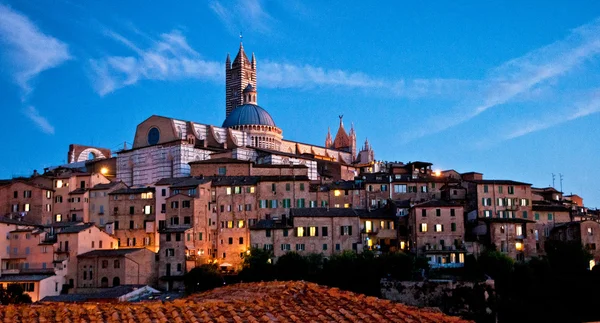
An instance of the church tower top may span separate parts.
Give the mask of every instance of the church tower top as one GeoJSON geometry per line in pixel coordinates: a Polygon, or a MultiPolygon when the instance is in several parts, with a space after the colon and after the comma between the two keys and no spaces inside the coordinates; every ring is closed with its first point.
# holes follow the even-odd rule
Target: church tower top
{"type": "Polygon", "coordinates": [[[231,64],[229,54],[226,60],[226,117],[238,106],[244,104],[244,99],[243,92],[249,84],[252,86],[256,92],[257,86],[256,77],[257,73],[256,68],[256,59],[253,53],[252,56],[252,61],[249,60],[244,50],[243,44],[241,41],[241,33],[240,36],[240,44],[238,52],[231,64]]]}

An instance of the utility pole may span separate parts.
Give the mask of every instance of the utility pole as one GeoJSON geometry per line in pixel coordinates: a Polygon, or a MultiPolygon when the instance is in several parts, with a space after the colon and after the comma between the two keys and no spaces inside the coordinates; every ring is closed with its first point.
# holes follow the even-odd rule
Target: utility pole
{"type": "Polygon", "coordinates": [[[563,177],[562,173],[559,173],[560,185],[560,190],[562,194],[563,191],[563,177]]]}

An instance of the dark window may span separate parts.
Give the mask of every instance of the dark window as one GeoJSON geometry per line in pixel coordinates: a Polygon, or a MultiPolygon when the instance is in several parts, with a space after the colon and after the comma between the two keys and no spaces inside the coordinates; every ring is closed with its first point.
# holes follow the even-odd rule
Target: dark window
{"type": "Polygon", "coordinates": [[[135,210],[134,206],[130,206],[129,213],[131,215],[133,215],[135,211],[135,210]]]}
{"type": "Polygon", "coordinates": [[[114,221],[114,229],[117,230],[119,229],[119,221],[114,221]]]}
{"type": "Polygon", "coordinates": [[[270,229],[266,229],[266,237],[271,237],[271,230],[270,229]]]}
{"type": "Polygon", "coordinates": [[[424,209],[422,209],[422,213],[421,211],[422,215],[422,217],[426,217],[426,210],[424,209]]]}
{"type": "Polygon", "coordinates": [[[175,241],[181,241],[181,233],[176,233],[175,236],[175,241]]]}
{"type": "Polygon", "coordinates": [[[243,244],[243,237],[239,237],[239,244],[243,244]]]}
{"type": "Polygon", "coordinates": [[[288,236],[288,229],[284,229],[283,232],[283,236],[286,237],[288,236]]]}
{"type": "Polygon", "coordinates": [[[322,227],[322,236],[328,236],[328,227],[322,227]]]}
{"type": "Polygon", "coordinates": [[[161,192],[161,194],[163,197],[166,196],[166,189],[162,189],[161,192]]]}
{"type": "Polygon", "coordinates": [[[166,240],[167,242],[171,241],[171,235],[172,234],[168,233],[166,235],[166,240]]]}
{"type": "Polygon", "coordinates": [[[129,229],[134,229],[134,222],[132,219],[129,223],[129,229]]]}
{"type": "Polygon", "coordinates": [[[120,278],[118,277],[114,277],[113,280],[113,287],[120,286],[120,278]]]}
{"type": "Polygon", "coordinates": [[[18,198],[18,191],[14,191],[13,196],[14,198],[18,198]]]}
{"type": "Polygon", "coordinates": [[[114,268],[120,268],[120,264],[119,260],[114,260],[114,268]]]}
{"type": "Polygon", "coordinates": [[[184,219],[184,224],[191,224],[191,217],[189,216],[185,216],[184,219]]]}
{"type": "Polygon", "coordinates": [[[440,217],[441,215],[441,209],[436,209],[436,216],[440,217]]]}
{"type": "Polygon", "coordinates": [[[233,239],[234,238],[230,237],[228,239],[228,244],[231,244],[229,245],[233,244],[233,239]]]}
{"type": "Polygon", "coordinates": [[[451,209],[450,212],[451,210],[450,214],[453,218],[455,215],[455,209],[451,209]]]}

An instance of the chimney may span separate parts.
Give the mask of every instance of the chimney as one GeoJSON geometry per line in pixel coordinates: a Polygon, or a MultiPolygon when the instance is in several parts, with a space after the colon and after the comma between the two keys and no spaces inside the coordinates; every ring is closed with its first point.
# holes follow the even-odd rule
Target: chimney
{"type": "Polygon", "coordinates": [[[37,177],[39,175],[36,169],[35,170],[34,168],[32,177],[37,177]]]}

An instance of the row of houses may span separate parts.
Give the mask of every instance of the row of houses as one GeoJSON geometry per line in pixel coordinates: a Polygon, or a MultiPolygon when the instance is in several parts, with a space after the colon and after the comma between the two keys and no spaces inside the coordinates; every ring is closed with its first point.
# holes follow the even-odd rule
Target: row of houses
{"type": "Polygon", "coordinates": [[[1,268],[0,282],[26,284],[35,299],[64,293],[86,293],[122,285],[150,285],[166,290],[182,289],[184,274],[196,266],[208,263],[217,264],[223,271],[235,271],[241,268],[244,256],[253,247],[272,251],[274,259],[290,251],[302,254],[319,253],[326,257],[348,250],[359,252],[370,250],[376,253],[403,251],[427,257],[431,267],[462,267],[467,254],[477,254],[487,248],[494,248],[519,261],[544,255],[544,242],[548,239],[577,240],[594,253],[595,261],[600,261],[596,249],[599,226],[597,210],[588,210],[577,195],[565,195],[553,188],[537,188],[528,183],[506,180],[484,179],[481,173],[459,173],[453,170],[436,172],[426,162],[388,163],[377,173],[362,172],[352,180],[330,179],[309,180],[308,167],[300,165],[258,165],[253,162],[222,157],[190,163],[190,176],[163,178],[149,185],[132,187],[97,169],[96,162],[87,163],[86,168],[61,167],[28,177],[0,182],[0,210],[4,216],[0,223],[6,237],[5,248],[0,248],[1,268]]]}

